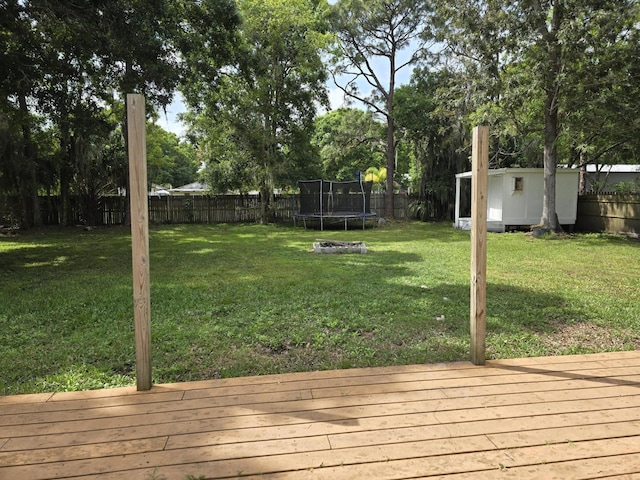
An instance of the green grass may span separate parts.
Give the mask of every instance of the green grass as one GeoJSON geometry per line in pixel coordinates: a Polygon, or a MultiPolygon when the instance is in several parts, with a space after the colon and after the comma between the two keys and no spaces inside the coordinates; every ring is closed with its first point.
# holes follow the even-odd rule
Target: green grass
{"type": "MultiPolygon", "coordinates": [[[[152,227],[150,237],[153,378],[156,383],[297,371],[462,360],[469,358],[469,233],[452,229],[449,224],[399,223],[386,228],[324,232],[287,227],[251,225],[181,226],[152,227]],[[310,252],[314,239],[363,240],[371,251],[365,255],[319,255],[310,252]]],[[[135,383],[130,234],[126,228],[41,230],[0,237],[0,394],[101,388],[135,383]]],[[[605,235],[578,235],[537,239],[522,233],[488,235],[488,263],[487,358],[501,358],[632,349],[640,348],[640,241],[605,235]]]]}

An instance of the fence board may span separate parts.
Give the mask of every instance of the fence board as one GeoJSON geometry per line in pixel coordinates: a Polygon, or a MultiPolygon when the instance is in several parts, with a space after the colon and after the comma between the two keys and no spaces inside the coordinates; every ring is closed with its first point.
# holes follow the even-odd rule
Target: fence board
{"type": "Polygon", "coordinates": [[[576,229],[583,231],[618,233],[630,234],[636,236],[640,235],[640,195],[597,194],[580,196],[578,201],[576,229]]]}
{"type": "MultiPolygon", "coordinates": [[[[183,196],[149,196],[148,212],[150,224],[177,224],[200,223],[206,224],[223,223],[253,223],[259,221],[261,206],[259,195],[187,195],[183,196]]],[[[96,213],[93,220],[86,217],[81,208],[82,203],[79,198],[71,197],[69,202],[72,211],[70,217],[75,224],[83,224],[90,221],[106,226],[124,225],[127,208],[126,198],[121,196],[103,196],[98,199],[95,206],[96,213]]],[[[43,223],[47,225],[58,225],[63,217],[61,213],[62,205],[58,196],[41,196],[40,201],[43,223]]],[[[289,195],[276,195],[273,210],[275,221],[281,223],[293,223],[293,197],[289,195]]],[[[405,194],[396,194],[394,201],[395,219],[408,219],[409,197],[405,194]]],[[[13,197],[0,197],[0,224],[10,224],[12,220],[13,197]]],[[[384,193],[371,193],[371,211],[377,214],[378,218],[384,217],[384,193]]]]}

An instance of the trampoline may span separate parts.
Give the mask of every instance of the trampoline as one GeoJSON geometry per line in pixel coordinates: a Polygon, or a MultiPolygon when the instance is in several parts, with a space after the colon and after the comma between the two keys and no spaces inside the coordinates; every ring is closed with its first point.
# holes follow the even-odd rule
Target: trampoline
{"type": "Polygon", "coordinates": [[[319,223],[320,229],[324,230],[325,225],[334,222],[344,222],[344,229],[347,230],[349,220],[361,221],[364,230],[367,219],[375,219],[376,214],[371,212],[370,202],[372,182],[354,181],[330,181],[319,179],[321,180],[301,180],[297,182],[296,194],[293,199],[293,214],[294,224],[297,218],[302,220],[306,230],[308,221],[319,223]]]}

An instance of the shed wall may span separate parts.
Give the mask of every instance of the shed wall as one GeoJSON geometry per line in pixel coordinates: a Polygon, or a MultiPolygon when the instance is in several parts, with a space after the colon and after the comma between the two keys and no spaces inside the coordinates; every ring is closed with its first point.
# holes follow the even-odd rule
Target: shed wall
{"type": "MultiPolygon", "coordinates": [[[[487,227],[489,231],[504,231],[507,226],[529,226],[539,224],[542,214],[544,187],[544,178],[542,169],[503,169],[490,171],[489,176],[487,200],[487,227]]],[[[576,218],[579,178],[579,171],[559,169],[556,174],[556,208],[559,220],[562,225],[572,225],[576,223],[576,218]]],[[[456,226],[464,228],[470,221],[465,218],[456,220],[456,226]]],[[[457,177],[466,178],[468,174],[461,174],[457,177]]]]}

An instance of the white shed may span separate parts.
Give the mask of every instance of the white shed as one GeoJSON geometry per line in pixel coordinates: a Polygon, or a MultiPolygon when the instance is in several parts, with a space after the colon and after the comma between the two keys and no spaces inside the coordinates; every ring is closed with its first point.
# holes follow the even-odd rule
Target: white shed
{"type": "MultiPolygon", "coordinates": [[[[514,227],[529,227],[541,222],[544,188],[543,169],[531,168],[505,168],[489,170],[487,206],[487,231],[502,232],[514,227]]],[[[576,221],[579,179],[579,171],[570,169],[557,169],[556,174],[556,210],[561,225],[574,225],[576,221]]],[[[470,193],[472,172],[456,174],[455,228],[470,229],[470,193]],[[465,187],[468,194],[464,196],[466,201],[461,198],[465,187]]]]}

